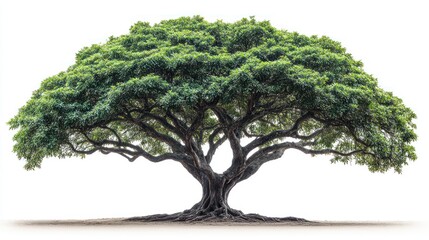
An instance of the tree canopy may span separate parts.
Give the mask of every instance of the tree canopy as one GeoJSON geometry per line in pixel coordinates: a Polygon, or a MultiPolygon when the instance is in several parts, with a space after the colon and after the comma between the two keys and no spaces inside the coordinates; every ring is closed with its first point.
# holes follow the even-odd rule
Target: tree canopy
{"type": "Polygon", "coordinates": [[[9,122],[12,129],[16,129],[14,151],[20,159],[26,159],[25,169],[38,168],[45,157],[81,157],[95,152],[120,154],[133,162],[139,156],[154,162],[170,159],[178,161],[190,172],[196,174],[192,169],[207,169],[218,147],[228,141],[233,151],[232,165],[224,175],[240,172],[240,180],[252,175],[263,163],[280,158],[286,149],[296,149],[310,155],[331,154],[333,162],[352,162],[368,166],[369,170],[383,172],[393,168],[398,173],[408,161],[416,159],[415,151],[411,143],[417,139],[412,121],[416,116],[400,99],[380,88],[375,78],[363,70],[363,64],[352,57],[341,44],[327,37],[307,36],[274,28],[268,21],[257,21],[253,18],[227,23],[221,21],[209,22],[198,16],[162,21],[154,25],[140,21],[131,27],[129,34],[111,38],[105,43],[85,47],[76,54],[76,62],[65,71],[44,80],[29,100],[9,122]],[[250,138],[249,143],[243,145],[242,138],[250,138]]]}

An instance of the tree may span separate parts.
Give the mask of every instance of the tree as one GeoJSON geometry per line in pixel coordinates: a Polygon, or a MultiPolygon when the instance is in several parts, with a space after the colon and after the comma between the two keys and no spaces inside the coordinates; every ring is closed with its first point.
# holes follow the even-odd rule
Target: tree
{"type": "Polygon", "coordinates": [[[190,209],[179,214],[164,216],[165,219],[185,220],[215,218],[247,218],[251,217],[229,207],[227,201],[231,189],[238,183],[254,175],[264,163],[281,158],[286,150],[293,148],[310,155],[330,154],[333,162],[354,163],[368,166],[369,170],[383,172],[393,168],[398,174],[408,161],[417,159],[411,143],[417,139],[412,121],[416,116],[400,99],[378,87],[374,77],[364,72],[362,63],[353,59],[340,44],[326,37],[308,36],[273,28],[268,21],[259,22],[252,18],[232,23],[216,22],[210,23],[198,16],[164,21],[152,26],[148,23],[139,22],[130,28],[130,34],[111,38],[105,43],[83,48],[76,56],[76,62],[65,71],[46,79],[9,123],[12,129],[16,129],[14,151],[20,159],[26,159],[26,170],[38,168],[45,157],[82,157],[96,152],[120,154],[131,162],[141,157],[153,162],[172,160],[181,164],[202,186],[202,199],[190,209]],[[210,164],[218,148],[225,143],[229,144],[233,154],[230,167],[223,173],[213,172],[210,164]]]}

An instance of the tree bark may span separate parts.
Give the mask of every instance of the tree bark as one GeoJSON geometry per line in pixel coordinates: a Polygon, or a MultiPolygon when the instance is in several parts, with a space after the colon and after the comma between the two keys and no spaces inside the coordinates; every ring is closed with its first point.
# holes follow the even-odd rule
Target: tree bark
{"type": "Polygon", "coordinates": [[[228,203],[228,197],[231,190],[235,185],[235,182],[231,180],[226,178],[223,174],[219,174],[213,172],[209,173],[202,173],[200,179],[199,178],[202,188],[202,197],[200,201],[196,204],[189,210],[185,211],[186,214],[191,212],[198,215],[205,215],[219,217],[232,217],[242,215],[242,212],[231,208],[228,203]]]}

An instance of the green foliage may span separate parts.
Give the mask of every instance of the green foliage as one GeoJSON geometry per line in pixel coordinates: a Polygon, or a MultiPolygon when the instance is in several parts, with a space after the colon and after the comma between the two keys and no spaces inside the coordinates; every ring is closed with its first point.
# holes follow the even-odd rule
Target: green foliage
{"type": "MultiPolygon", "coordinates": [[[[122,120],[129,118],[139,119],[148,126],[167,136],[180,141],[181,137],[149,116],[164,117],[169,124],[175,124],[164,116],[174,114],[189,126],[200,112],[214,106],[222,107],[235,120],[242,118],[248,111],[248,101],[257,97],[260,106],[268,105],[272,109],[259,118],[243,125],[240,130],[254,136],[262,136],[276,130],[287,129],[305,112],[312,112],[317,120],[305,121],[300,130],[301,135],[310,134],[321,127],[321,122],[329,122],[329,127],[317,137],[313,150],[329,148],[342,153],[364,148],[366,152],[348,156],[336,155],[332,160],[345,162],[354,161],[369,166],[370,171],[385,171],[392,168],[399,172],[406,161],[416,159],[415,151],[411,144],[416,138],[412,121],[416,116],[401,100],[378,87],[376,79],[363,71],[361,62],[353,59],[340,44],[326,37],[307,36],[276,29],[267,22],[257,22],[254,18],[244,19],[234,23],[225,23],[221,21],[210,23],[198,16],[193,18],[185,17],[161,22],[152,26],[147,23],[139,22],[130,28],[130,34],[108,39],[107,43],[83,48],[76,56],[76,63],[66,71],[46,79],[28,102],[9,123],[12,129],[17,129],[14,150],[19,157],[27,160],[26,169],[39,168],[43,158],[53,156],[58,157],[81,156],[85,154],[73,151],[70,144],[89,151],[92,145],[85,139],[84,132],[93,141],[113,140],[117,138],[114,133],[120,134],[123,142],[136,143],[151,154],[158,155],[171,150],[169,146],[143,131],[141,126],[122,120]]],[[[209,142],[209,133],[201,130],[219,123],[213,112],[205,111],[203,124],[197,130],[202,131],[202,144],[209,142]]]]}

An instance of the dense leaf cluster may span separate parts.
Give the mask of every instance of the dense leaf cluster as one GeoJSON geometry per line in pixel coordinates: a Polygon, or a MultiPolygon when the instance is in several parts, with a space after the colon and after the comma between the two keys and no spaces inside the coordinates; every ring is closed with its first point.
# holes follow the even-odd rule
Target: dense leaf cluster
{"type": "Polygon", "coordinates": [[[43,158],[53,156],[58,157],[81,156],[97,151],[105,153],[115,152],[133,159],[137,156],[151,157],[164,156],[168,159],[168,153],[181,153],[189,155],[194,151],[200,156],[201,146],[207,144],[214,147],[226,138],[231,141],[231,132],[239,139],[246,137],[259,140],[246,148],[258,147],[263,150],[258,154],[271,153],[288,148],[295,148],[309,154],[330,153],[334,155],[333,161],[354,162],[369,166],[370,171],[385,171],[392,168],[399,172],[405,163],[416,158],[414,148],[410,145],[416,138],[412,121],[416,116],[400,99],[378,87],[376,79],[363,71],[362,63],[353,59],[340,44],[326,37],[309,37],[292,32],[275,29],[268,21],[259,22],[252,18],[230,23],[219,21],[211,23],[200,17],[184,17],[153,24],[140,22],[131,27],[129,34],[118,37],[112,37],[105,43],[84,48],[76,56],[76,63],[64,72],[46,79],[27,103],[9,123],[12,129],[17,129],[14,150],[20,158],[26,159],[28,169],[39,167],[43,158]]]}

